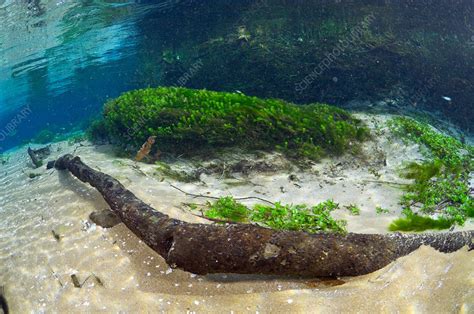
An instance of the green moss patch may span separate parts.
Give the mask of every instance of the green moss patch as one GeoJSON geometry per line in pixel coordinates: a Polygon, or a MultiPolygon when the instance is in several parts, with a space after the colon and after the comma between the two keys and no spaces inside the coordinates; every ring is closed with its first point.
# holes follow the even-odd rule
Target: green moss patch
{"type": "Polygon", "coordinates": [[[156,136],[156,147],[163,152],[192,155],[203,151],[208,152],[218,148],[235,146],[249,149],[280,150],[290,157],[317,159],[326,154],[340,154],[354,147],[358,141],[364,140],[368,135],[368,129],[346,111],[326,105],[318,104],[299,106],[277,99],[264,99],[246,96],[240,93],[230,93],[188,89],[160,87],[139,90],[128,92],[106,103],[104,113],[104,120],[94,124],[89,133],[96,139],[105,137],[114,142],[127,146],[139,147],[151,136],[156,136]]]}

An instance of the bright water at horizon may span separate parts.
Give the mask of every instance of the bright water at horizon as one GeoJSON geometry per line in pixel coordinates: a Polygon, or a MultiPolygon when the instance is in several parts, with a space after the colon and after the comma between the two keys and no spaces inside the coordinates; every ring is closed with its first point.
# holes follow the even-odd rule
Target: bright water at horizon
{"type": "Polygon", "coordinates": [[[30,1],[0,0],[0,125],[7,134],[0,144],[0,152],[33,136],[40,130],[47,128],[65,132],[75,130],[81,127],[81,122],[98,114],[105,100],[118,95],[124,91],[150,85],[156,78],[144,77],[136,70],[139,46],[143,38],[143,24],[140,20],[151,12],[163,12],[184,1],[113,1],[109,0],[77,1],[66,0],[48,1],[30,1]],[[25,109],[32,109],[25,120],[18,123],[12,132],[6,127],[25,109]]]}

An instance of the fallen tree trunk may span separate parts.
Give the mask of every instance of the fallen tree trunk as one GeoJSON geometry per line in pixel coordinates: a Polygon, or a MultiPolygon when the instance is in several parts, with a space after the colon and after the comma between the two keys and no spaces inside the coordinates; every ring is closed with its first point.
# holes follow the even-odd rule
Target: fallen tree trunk
{"type": "Polygon", "coordinates": [[[429,245],[442,252],[450,252],[455,251],[467,245],[471,250],[474,246],[473,241],[474,231],[447,233],[419,234],[354,234],[340,235],[332,233],[310,234],[303,232],[279,231],[248,224],[235,224],[224,226],[188,223],[174,219],[157,211],[139,199],[114,178],[89,167],[82,162],[78,156],[66,155],[55,161],[55,167],[60,170],[68,170],[81,181],[89,183],[99,191],[111,208],[125,224],[132,231],[149,246],[164,258],[170,267],[179,268],[197,274],[220,273],[236,273],[311,276],[352,276],[366,274],[382,268],[399,257],[406,255],[423,245],[429,245]]]}

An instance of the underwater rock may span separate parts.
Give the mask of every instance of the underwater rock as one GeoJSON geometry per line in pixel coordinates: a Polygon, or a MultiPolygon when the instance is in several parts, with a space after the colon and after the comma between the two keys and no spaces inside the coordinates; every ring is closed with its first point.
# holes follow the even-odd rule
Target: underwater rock
{"type": "Polygon", "coordinates": [[[95,224],[100,226],[104,228],[109,228],[113,227],[121,222],[120,218],[114,213],[110,210],[106,209],[106,210],[92,212],[89,216],[89,217],[95,224]]]}
{"type": "Polygon", "coordinates": [[[33,165],[37,168],[42,166],[43,164],[43,160],[48,157],[51,153],[51,150],[49,144],[48,146],[35,150],[34,150],[29,147],[28,149],[28,153],[32,161],[33,165]]]}
{"type": "Polygon", "coordinates": [[[58,159],[55,164],[55,169],[68,171],[82,181],[90,184],[98,190],[112,209],[126,226],[150,247],[163,257],[170,267],[179,268],[196,274],[225,273],[284,275],[322,277],[353,276],[366,274],[382,268],[399,257],[407,255],[423,245],[428,245],[442,252],[453,252],[465,247],[474,248],[473,231],[424,234],[359,234],[351,233],[344,235],[333,233],[311,234],[304,232],[274,230],[247,224],[216,225],[192,223],[187,223],[170,217],[154,209],[139,199],[114,178],[91,168],[82,162],[80,158],[68,154],[58,159]]]}

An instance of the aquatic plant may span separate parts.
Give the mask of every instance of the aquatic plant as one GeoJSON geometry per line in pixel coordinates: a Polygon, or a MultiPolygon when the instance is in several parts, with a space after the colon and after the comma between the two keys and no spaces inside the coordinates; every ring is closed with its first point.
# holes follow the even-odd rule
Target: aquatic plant
{"type": "Polygon", "coordinates": [[[377,214],[389,213],[389,210],[380,206],[376,206],[375,210],[377,214]]]}
{"type": "Polygon", "coordinates": [[[405,178],[415,180],[415,182],[420,183],[425,182],[429,180],[435,176],[440,174],[442,167],[442,161],[438,159],[426,161],[422,163],[412,162],[407,164],[401,171],[400,175],[405,178]]]}
{"type": "Polygon", "coordinates": [[[108,137],[108,131],[106,126],[103,120],[101,119],[95,119],[89,124],[85,133],[87,139],[97,142],[100,141],[107,141],[108,137]]]}
{"type": "Polygon", "coordinates": [[[405,139],[419,144],[423,147],[426,160],[422,163],[409,163],[401,172],[401,176],[415,181],[407,187],[407,192],[403,195],[401,203],[404,207],[405,218],[397,220],[390,226],[391,230],[417,231],[434,228],[447,228],[456,223],[462,225],[468,217],[474,217],[474,203],[468,181],[470,173],[474,170],[474,147],[464,144],[453,137],[440,133],[428,124],[419,122],[410,118],[398,117],[390,121],[389,125],[393,133],[405,139]],[[428,215],[436,214],[438,218],[432,218],[428,215]]]}
{"type": "Polygon", "coordinates": [[[249,218],[249,214],[250,210],[246,206],[242,204],[237,202],[232,196],[228,196],[226,197],[222,197],[213,203],[208,203],[208,208],[205,213],[205,216],[209,218],[220,219],[227,220],[235,222],[247,222],[249,218]]]}
{"type": "Polygon", "coordinates": [[[346,209],[350,211],[352,215],[360,215],[360,209],[357,205],[353,204],[350,204],[343,207],[347,208],[346,209]]]}
{"type": "Polygon", "coordinates": [[[463,144],[462,142],[453,137],[444,134],[436,130],[427,123],[423,123],[408,117],[396,117],[389,122],[389,126],[393,133],[406,139],[422,145],[428,149],[425,152],[426,157],[431,158],[436,158],[445,166],[452,168],[457,168],[461,166],[465,166],[466,163],[471,164],[470,167],[473,167],[474,163],[472,159],[474,155],[474,147],[463,144]]]}
{"type": "Polygon", "coordinates": [[[54,141],[56,137],[56,134],[50,130],[45,129],[45,130],[40,131],[32,140],[33,143],[44,144],[50,143],[54,141]]]}
{"type": "Polygon", "coordinates": [[[277,99],[262,99],[241,94],[169,87],[161,87],[131,91],[107,102],[104,111],[104,121],[95,124],[89,132],[96,140],[106,137],[114,142],[126,146],[132,145],[139,147],[151,136],[156,136],[156,148],[164,152],[192,155],[202,152],[208,153],[223,147],[237,146],[247,149],[280,150],[290,157],[316,159],[327,154],[340,154],[357,146],[357,142],[367,139],[369,131],[361,122],[342,109],[322,104],[299,106],[277,99]]]}
{"type": "Polygon", "coordinates": [[[342,220],[335,220],[330,213],[340,206],[331,200],[328,200],[317,205],[310,207],[306,205],[284,205],[278,202],[273,205],[267,205],[257,204],[253,208],[249,208],[238,202],[231,196],[226,197],[222,197],[213,203],[207,203],[207,209],[204,213],[205,217],[226,221],[237,222],[248,222],[260,224],[273,229],[282,230],[305,231],[311,233],[326,231],[342,233],[346,232],[345,226],[346,222],[342,220]]]}
{"type": "Polygon", "coordinates": [[[411,213],[405,217],[397,219],[390,224],[389,230],[394,231],[423,231],[429,229],[437,229],[439,230],[446,229],[452,226],[453,222],[451,220],[441,217],[437,219],[434,219],[430,217],[422,216],[411,213]]]}

